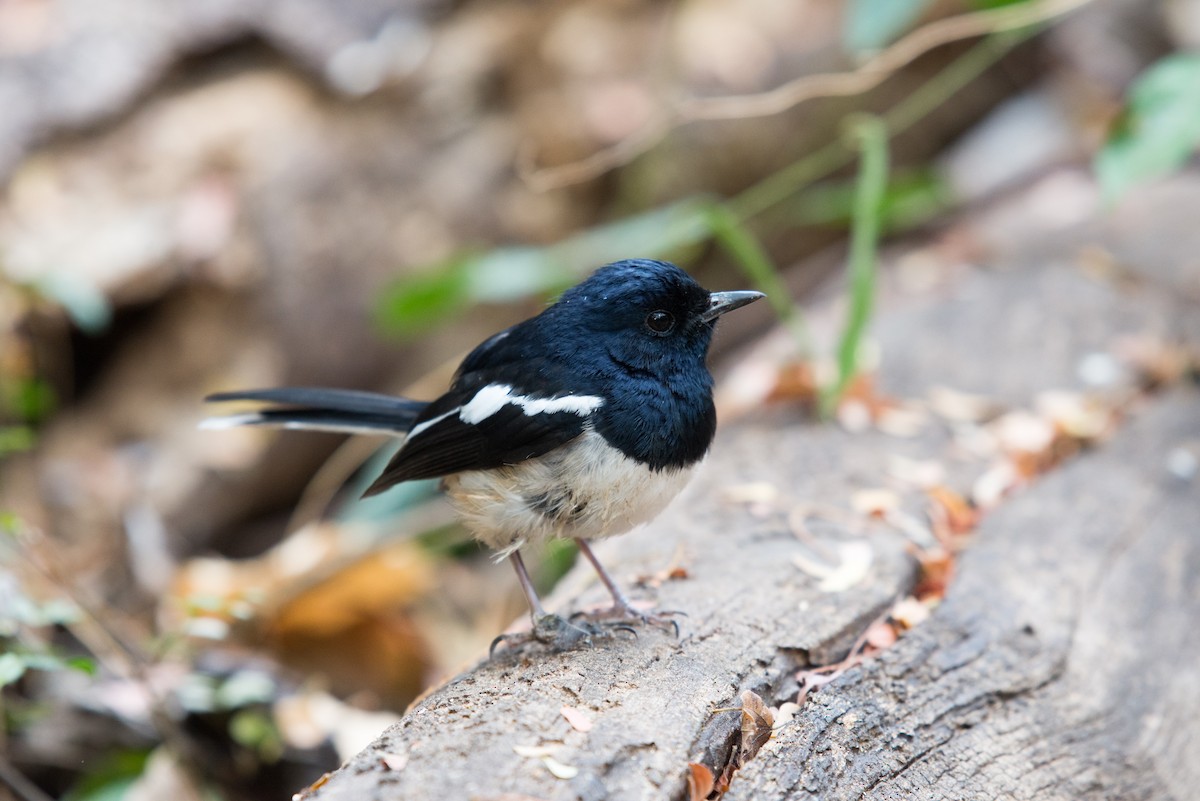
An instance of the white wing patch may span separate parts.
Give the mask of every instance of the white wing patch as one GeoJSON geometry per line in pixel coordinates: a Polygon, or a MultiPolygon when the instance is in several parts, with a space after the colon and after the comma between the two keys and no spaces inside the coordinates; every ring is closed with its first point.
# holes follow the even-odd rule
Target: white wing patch
{"type": "Polygon", "coordinates": [[[492,384],[481,388],[470,401],[422,423],[414,427],[409,433],[410,438],[418,436],[421,432],[456,413],[462,422],[472,425],[480,423],[509,405],[518,406],[526,416],[567,412],[583,417],[592,413],[604,403],[604,399],[598,396],[583,395],[554,398],[532,398],[514,393],[511,385],[492,384]]]}

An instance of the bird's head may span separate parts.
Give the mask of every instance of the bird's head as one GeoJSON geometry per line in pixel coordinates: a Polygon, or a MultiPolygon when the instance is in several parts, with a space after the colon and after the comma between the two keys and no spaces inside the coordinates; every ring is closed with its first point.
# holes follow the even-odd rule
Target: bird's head
{"type": "Polygon", "coordinates": [[[656,260],[632,259],[613,263],[601,268],[586,280],[566,292],[550,311],[559,325],[569,327],[571,338],[581,338],[575,344],[583,349],[602,348],[611,359],[628,369],[659,375],[675,373],[703,363],[710,344],[716,320],[720,315],[763,297],[762,293],[750,291],[709,293],[675,264],[656,260]]]}

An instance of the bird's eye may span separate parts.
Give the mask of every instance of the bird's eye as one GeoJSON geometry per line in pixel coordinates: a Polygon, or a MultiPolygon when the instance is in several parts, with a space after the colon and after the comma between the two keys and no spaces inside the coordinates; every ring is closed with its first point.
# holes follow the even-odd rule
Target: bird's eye
{"type": "Polygon", "coordinates": [[[661,310],[651,312],[646,318],[645,323],[646,327],[653,333],[658,334],[668,334],[675,326],[675,318],[671,313],[661,310]]]}

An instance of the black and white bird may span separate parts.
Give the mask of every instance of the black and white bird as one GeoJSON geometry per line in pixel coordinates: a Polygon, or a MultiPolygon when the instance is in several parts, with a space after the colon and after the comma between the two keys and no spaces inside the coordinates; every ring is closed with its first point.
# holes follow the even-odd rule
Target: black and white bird
{"type": "Polygon", "coordinates": [[[519,549],[556,538],[573,538],[613,596],[614,607],[604,620],[664,622],[660,617],[636,612],[593,553],[588,542],[623,533],[654,518],[680,491],[714,439],[716,420],[707,355],[718,316],[763,297],[755,291],[708,292],[673,263],[636,259],[609,263],[542,312],[485,340],[463,360],[447,392],[431,403],[365,392],[312,388],[286,388],[218,393],[206,401],[254,401],[270,404],[259,411],[208,420],[205,427],[260,425],[405,437],[402,446],[364,495],[372,496],[406,480],[440,478],[448,499],[477,539],[511,561],[530,605],[534,638],[566,645],[599,630],[547,614],[533,588],[519,549]]]}

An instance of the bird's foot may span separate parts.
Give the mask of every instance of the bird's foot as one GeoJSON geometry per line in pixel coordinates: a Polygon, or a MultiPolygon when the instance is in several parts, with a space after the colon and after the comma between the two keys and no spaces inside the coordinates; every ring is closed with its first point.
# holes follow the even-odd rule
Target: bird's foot
{"type": "Polygon", "coordinates": [[[653,626],[664,631],[671,631],[677,639],[680,631],[677,617],[687,617],[686,613],[678,610],[665,610],[645,611],[638,609],[627,603],[617,603],[611,607],[597,612],[578,612],[571,616],[571,623],[576,624],[580,620],[610,628],[629,631],[636,634],[631,625],[653,626]]]}
{"type": "Polygon", "coordinates": [[[532,630],[502,634],[493,640],[489,649],[489,658],[493,656],[498,646],[502,644],[509,648],[519,648],[534,642],[549,646],[554,651],[570,650],[581,645],[593,646],[594,640],[611,638],[618,631],[625,631],[636,634],[629,625],[598,625],[586,620],[576,622],[573,617],[570,621],[555,614],[547,614],[535,619],[532,630]]]}

